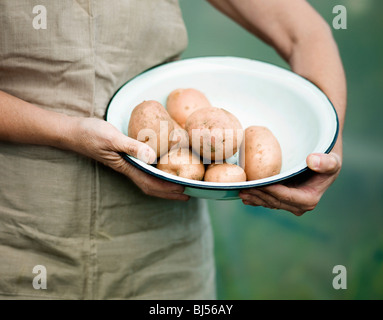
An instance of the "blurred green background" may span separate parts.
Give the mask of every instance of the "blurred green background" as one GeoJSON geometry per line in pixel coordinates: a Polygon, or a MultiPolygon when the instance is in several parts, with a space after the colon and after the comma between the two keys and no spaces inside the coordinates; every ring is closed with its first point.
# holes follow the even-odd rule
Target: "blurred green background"
{"type": "MultiPolygon", "coordinates": [[[[340,4],[347,8],[348,18],[348,30],[332,30],[339,47],[348,78],[348,108],[344,136],[344,163],[340,176],[324,196],[316,209],[299,218],[287,212],[245,206],[239,201],[224,202],[210,201],[209,205],[215,234],[215,248],[217,271],[218,299],[383,299],[383,127],[381,123],[383,118],[383,20],[381,16],[383,9],[383,0],[311,0],[310,2],[331,25],[335,15],[331,12],[334,6],[340,4]],[[347,290],[336,290],[332,288],[333,267],[340,264],[347,268],[347,290]]],[[[180,0],[189,35],[189,46],[182,58],[223,55],[245,57],[265,61],[287,68],[287,64],[269,47],[225,17],[203,0],[180,0]]]]}

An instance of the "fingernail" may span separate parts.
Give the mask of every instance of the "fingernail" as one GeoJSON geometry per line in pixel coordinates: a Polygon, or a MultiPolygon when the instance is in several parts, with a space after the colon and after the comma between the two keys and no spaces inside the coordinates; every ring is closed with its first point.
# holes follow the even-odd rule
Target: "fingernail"
{"type": "Polygon", "coordinates": [[[149,150],[146,150],[144,157],[145,157],[145,162],[149,164],[152,164],[156,159],[156,157],[154,153],[151,149],[147,149],[149,150]]]}
{"type": "Polygon", "coordinates": [[[241,197],[242,200],[247,201],[245,200],[250,200],[250,195],[248,194],[242,194],[241,197]]]}
{"type": "Polygon", "coordinates": [[[147,163],[151,164],[154,160],[152,159],[150,151],[148,151],[150,150],[146,151],[145,155],[146,161],[147,163]]]}
{"type": "Polygon", "coordinates": [[[338,162],[336,158],[334,157],[330,158],[332,159],[331,162],[332,162],[330,166],[330,169],[333,170],[337,168],[338,166],[338,162]]]}
{"type": "Polygon", "coordinates": [[[149,161],[149,156],[150,156],[147,148],[142,146],[141,146],[139,150],[138,149],[137,158],[147,163],[148,159],[149,161]]]}
{"type": "Polygon", "coordinates": [[[149,151],[151,151],[151,155],[152,155],[150,159],[150,164],[152,164],[156,162],[157,160],[157,156],[155,152],[151,150],[149,151]]]}
{"type": "Polygon", "coordinates": [[[184,197],[183,197],[181,201],[184,201],[185,202],[190,200],[190,196],[186,196],[184,197]]]}
{"type": "Polygon", "coordinates": [[[147,151],[142,155],[141,160],[144,161],[146,163],[148,163],[150,156],[149,152],[147,151]]]}
{"type": "Polygon", "coordinates": [[[320,167],[320,160],[321,162],[320,156],[314,155],[313,155],[309,157],[308,162],[309,162],[308,164],[311,169],[319,169],[320,167]]]}

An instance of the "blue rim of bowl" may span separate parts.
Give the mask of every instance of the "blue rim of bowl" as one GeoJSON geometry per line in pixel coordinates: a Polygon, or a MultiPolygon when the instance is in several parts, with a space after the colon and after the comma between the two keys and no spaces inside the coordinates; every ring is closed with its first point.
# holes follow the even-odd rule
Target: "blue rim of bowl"
{"type": "MultiPolygon", "coordinates": [[[[260,187],[275,184],[279,182],[287,180],[309,170],[307,166],[300,170],[289,175],[271,181],[243,186],[226,186],[218,187],[214,186],[200,185],[196,182],[190,183],[162,176],[143,167],[133,160],[125,153],[120,153],[121,156],[128,162],[140,170],[155,177],[170,182],[182,185],[186,187],[197,188],[197,189],[222,191],[231,190],[239,190],[260,187]]],[[[336,120],[336,132],[330,145],[324,153],[329,154],[336,143],[339,133],[339,120],[337,112],[333,104],[326,94],[314,83],[298,74],[295,73],[290,70],[263,61],[259,61],[271,66],[280,68],[291,73],[310,83],[323,93],[329,102],[334,112],[336,120]]],[[[157,65],[146,70],[124,83],[115,93],[110,100],[106,109],[104,120],[107,121],[109,108],[115,97],[122,89],[126,85],[143,74],[155,68],[183,61],[187,61],[195,59],[200,59],[203,57],[199,57],[195,58],[192,58],[174,61],[157,65]]],[[[226,57],[227,58],[233,58],[244,59],[252,61],[258,61],[240,57],[226,57]]],[[[211,58],[226,58],[223,56],[218,56],[216,57],[208,57],[211,58]]]]}

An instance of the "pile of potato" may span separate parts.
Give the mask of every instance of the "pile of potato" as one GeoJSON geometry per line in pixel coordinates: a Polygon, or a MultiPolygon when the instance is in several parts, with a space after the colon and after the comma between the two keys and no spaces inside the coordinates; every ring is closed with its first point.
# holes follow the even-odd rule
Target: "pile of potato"
{"type": "Polygon", "coordinates": [[[149,145],[157,154],[157,168],[174,175],[185,178],[194,180],[225,183],[250,181],[265,178],[280,173],[282,161],[281,149],[278,141],[268,128],[259,126],[251,126],[244,131],[240,122],[233,114],[221,108],[213,107],[205,95],[196,89],[177,89],[171,92],[167,98],[166,109],[157,101],[145,101],[135,107],[131,115],[128,130],[129,137],[136,139],[149,145]],[[227,163],[226,160],[236,154],[239,150],[239,165],[227,163]]]}

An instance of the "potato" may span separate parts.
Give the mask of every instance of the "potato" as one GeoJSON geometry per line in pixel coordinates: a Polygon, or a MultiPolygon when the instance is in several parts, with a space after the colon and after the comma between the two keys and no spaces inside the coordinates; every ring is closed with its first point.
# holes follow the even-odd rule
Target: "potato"
{"type": "Polygon", "coordinates": [[[157,158],[169,151],[169,140],[170,134],[174,129],[174,125],[172,120],[164,107],[157,101],[149,100],[151,101],[145,101],[135,107],[131,115],[128,128],[128,136],[132,138],[145,143],[151,147],[156,152],[157,158]]]}
{"type": "Polygon", "coordinates": [[[205,168],[198,156],[191,152],[191,150],[187,148],[182,149],[175,149],[171,150],[166,154],[161,157],[157,165],[158,169],[180,177],[195,180],[202,180],[205,172],[205,168]]]}
{"type": "Polygon", "coordinates": [[[280,145],[278,141],[271,131],[268,128],[260,126],[251,126],[245,130],[245,137],[240,152],[240,166],[245,169],[248,181],[261,179],[264,178],[279,174],[282,166],[282,154],[280,145]]]}
{"type": "Polygon", "coordinates": [[[203,93],[195,89],[190,88],[188,89],[176,89],[170,93],[167,99],[167,110],[170,116],[184,129],[187,118],[196,110],[203,108],[211,107],[211,104],[203,93]]]}
{"type": "Polygon", "coordinates": [[[170,133],[169,142],[169,149],[189,148],[189,137],[186,131],[173,119],[172,119],[174,126],[174,130],[170,133]]]}
{"type": "Polygon", "coordinates": [[[247,180],[245,172],[240,166],[233,164],[225,163],[220,164],[213,164],[209,165],[205,173],[204,181],[213,182],[225,183],[238,182],[244,182],[247,180]]]}
{"type": "Polygon", "coordinates": [[[204,159],[217,160],[227,159],[237,152],[237,150],[241,144],[243,137],[243,129],[238,119],[231,113],[223,109],[211,107],[198,110],[191,114],[187,120],[185,127],[186,131],[188,132],[190,145],[195,152],[201,155],[204,159]]]}

